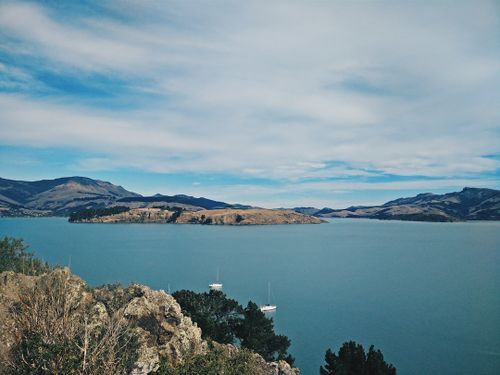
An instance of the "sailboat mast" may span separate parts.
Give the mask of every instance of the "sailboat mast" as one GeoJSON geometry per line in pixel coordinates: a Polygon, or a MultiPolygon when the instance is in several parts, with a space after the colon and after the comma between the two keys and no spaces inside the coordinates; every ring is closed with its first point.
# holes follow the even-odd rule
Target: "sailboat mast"
{"type": "Polygon", "coordinates": [[[268,282],[268,304],[270,304],[270,282],[268,282]]]}

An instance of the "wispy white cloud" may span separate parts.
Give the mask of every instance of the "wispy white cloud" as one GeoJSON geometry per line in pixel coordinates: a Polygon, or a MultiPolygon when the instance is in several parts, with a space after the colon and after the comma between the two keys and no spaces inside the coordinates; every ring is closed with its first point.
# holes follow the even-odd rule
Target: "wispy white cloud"
{"type": "MultiPolygon", "coordinates": [[[[227,173],[303,184],[307,179],[358,178],[356,184],[373,184],[365,181],[376,174],[415,175],[468,181],[499,170],[500,160],[483,156],[499,153],[500,51],[496,38],[499,26],[498,5],[490,1],[445,3],[341,2],[328,3],[284,2],[197,3],[169,2],[135,2],[103,3],[108,12],[64,15],[60,10],[27,3],[4,3],[0,5],[0,32],[6,37],[0,53],[11,58],[0,66],[0,73],[24,88],[0,95],[0,142],[5,145],[70,148],[87,152],[73,168],[89,171],[131,168],[161,173],[184,171],[227,173]],[[83,103],[69,91],[47,97],[29,94],[43,83],[37,81],[29,61],[39,62],[44,69],[84,81],[93,75],[118,78],[137,96],[156,95],[153,101],[142,100],[132,108],[83,103]],[[16,58],[27,62],[17,65],[16,58]]],[[[108,90],[119,97],[118,87],[101,83],[108,90]]],[[[328,187],[337,190],[357,188],[336,184],[328,187]]]]}

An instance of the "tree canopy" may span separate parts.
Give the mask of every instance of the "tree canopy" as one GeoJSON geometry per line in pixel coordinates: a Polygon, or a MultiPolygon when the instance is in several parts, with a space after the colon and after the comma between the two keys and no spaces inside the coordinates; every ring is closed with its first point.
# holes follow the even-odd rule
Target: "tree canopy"
{"type": "Polygon", "coordinates": [[[27,251],[27,247],[22,240],[6,237],[0,240],[0,272],[10,271],[27,274],[28,275],[37,275],[49,271],[50,269],[49,265],[45,262],[38,259],[34,258],[33,254],[27,251]]]}
{"type": "Polygon", "coordinates": [[[129,211],[130,209],[129,207],[121,206],[116,206],[112,207],[94,208],[82,209],[71,213],[69,217],[69,222],[76,222],[104,216],[112,215],[121,213],[129,211]]]}
{"type": "Polygon", "coordinates": [[[174,297],[181,306],[182,310],[194,320],[202,330],[203,339],[209,338],[220,343],[227,344],[233,344],[236,338],[236,329],[241,319],[242,309],[237,301],[227,298],[224,292],[213,290],[207,293],[198,293],[187,290],[181,290],[173,294],[174,297]]]}
{"type": "Polygon", "coordinates": [[[244,310],[243,317],[238,327],[238,331],[237,335],[241,342],[241,346],[252,350],[262,355],[263,358],[269,361],[276,360],[285,360],[293,365],[294,359],[287,351],[291,343],[288,337],[275,334],[273,320],[269,318],[268,319],[255,303],[250,301],[244,310]]]}
{"type": "Polygon", "coordinates": [[[185,314],[189,316],[201,329],[204,338],[211,339],[220,343],[232,344],[239,343],[241,347],[255,351],[268,361],[283,359],[293,365],[294,358],[286,352],[292,342],[285,336],[275,334],[273,320],[265,315],[254,302],[249,302],[245,309],[237,301],[230,299],[221,291],[212,291],[203,293],[181,290],[173,294],[185,314]]]}
{"type": "Polygon", "coordinates": [[[327,350],[325,356],[325,365],[320,367],[320,375],[396,375],[396,370],[393,365],[385,362],[382,352],[375,349],[372,344],[366,354],[362,345],[352,341],[344,343],[337,354],[330,349],[327,350]]]}

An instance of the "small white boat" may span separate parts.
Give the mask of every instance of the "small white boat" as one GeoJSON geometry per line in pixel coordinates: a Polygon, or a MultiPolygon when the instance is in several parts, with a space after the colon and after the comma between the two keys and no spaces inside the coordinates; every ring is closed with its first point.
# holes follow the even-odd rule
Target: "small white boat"
{"type": "Polygon", "coordinates": [[[219,282],[219,268],[217,268],[217,273],[216,282],[214,283],[209,284],[209,289],[212,290],[222,290],[223,286],[223,284],[219,282]]]}
{"type": "Polygon", "coordinates": [[[276,311],[277,307],[278,306],[270,304],[271,291],[270,288],[270,283],[268,283],[268,302],[267,304],[260,307],[260,310],[265,313],[268,313],[276,311]]]}
{"type": "Polygon", "coordinates": [[[265,313],[268,312],[272,312],[276,311],[277,307],[276,305],[265,305],[260,307],[260,310],[265,313]]]}
{"type": "Polygon", "coordinates": [[[211,283],[213,284],[209,284],[209,289],[212,290],[221,290],[223,288],[223,284],[221,283],[211,283]]]}

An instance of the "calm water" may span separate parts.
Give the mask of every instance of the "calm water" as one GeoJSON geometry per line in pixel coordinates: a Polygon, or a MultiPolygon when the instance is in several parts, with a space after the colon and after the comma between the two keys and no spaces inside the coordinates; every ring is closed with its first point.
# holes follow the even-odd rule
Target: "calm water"
{"type": "Polygon", "coordinates": [[[338,348],[343,341],[353,339],[367,346],[373,343],[382,350],[387,360],[395,365],[401,374],[500,374],[500,223],[417,223],[358,220],[339,220],[323,225],[232,227],[200,226],[193,225],[71,224],[60,218],[38,219],[17,219],[0,219],[0,234],[24,238],[36,255],[52,263],[67,264],[71,258],[71,269],[93,285],[118,281],[126,284],[133,281],[164,289],[170,284],[173,290],[184,288],[202,291],[214,279],[218,266],[227,294],[243,303],[251,299],[259,303],[267,302],[267,281],[272,283],[273,300],[279,307],[274,317],[278,331],[289,336],[293,343],[291,351],[304,375],[317,374],[327,347],[338,348]]]}

